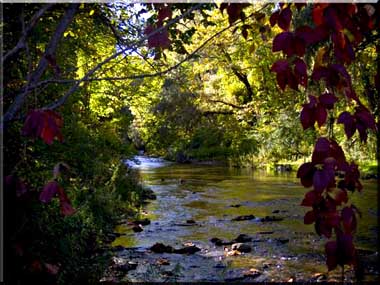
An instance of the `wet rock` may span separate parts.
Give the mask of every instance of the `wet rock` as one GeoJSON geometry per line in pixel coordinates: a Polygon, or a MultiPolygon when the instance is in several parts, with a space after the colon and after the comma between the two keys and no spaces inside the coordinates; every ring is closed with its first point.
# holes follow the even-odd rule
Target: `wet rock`
{"type": "Polygon", "coordinates": [[[248,242],[252,241],[252,237],[249,236],[245,234],[240,234],[240,235],[232,241],[235,243],[241,243],[248,242]]]}
{"type": "Polygon", "coordinates": [[[230,207],[238,208],[242,206],[241,204],[234,204],[230,205],[230,207]]]}
{"type": "Polygon", "coordinates": [[[260,219],[260,222],[269,222],[282,221],[283,219],[283,218],[272,216],[267,216],[265,217],[260,219]]]}
{"type": "Polygon", "coordinates": [[[142,226],[140,225],[136,225],[132,227],[132,230],[135,232],[142,232],[143,230],[142,226]]]}
{"type": "Polygon", "coordinates": [[[244,277],[256,278],[257,277],[261,275],[262,274],[258,269],[252,268],[248,270],[243,272],[244,277]]]}
{"type": "Polygon", "coordinates": [[[172,252],[179,254],[193,254],[201,250],[201,249],[193,245],[194,246],[188,246],[178,249],[174,249],[174,251],[172,252]]]}
{"type": "Polygon", "coordinates": [[[232,250],[236,250],[240,252],[251,252],[252,248],[250,245],[242,243],[236,243],[232,244],[231,248],[232,250]]]}
{"type": "Polygon", "coordinates": [[[170,265],[170,263],[168,259],[163,258],[159,258],[156,262],[156,264],[161,265],[165,265],[163,266],[167,265],[170,265]]]}
{"type": "Polygon", "coordinates": [[[152,222],[148,219],[146,217],[145,219],[137,220],[133,221],[132,223],[136,225],[141,225],[143,226],[148,225],[152,222]]]}
{"type": "Polygon", "coordinates": [[[225,241],[221,239],[214,237],[215,238],[211,238],[210,241],[216,245],[216,246],[229,245],[233,244],[234,242],[225,241]]]}
{"type": "Polygon", "coordinates": [[[149,249],[155,253],[173,253],[174,249],[174,248],[168,245],[165,245],[161,243],[156,243],[149,249]]]}
{"type": "Polygon", "coordinates": [[[285,244],[289,242],[289,239],[283,238],[280,238],[276,239],[277,242],[281,244],[285,244]]]}
{"type": "Polygon", "coordinates": [[[138,264],[137,262],[132,261],[128,261],[124,259],[115,257],[112,260],[112,267],[111,265],[112,270],[122,272],[124,273],[130,271],[130,270],[134,270],[137,268],[138,264]]]}
{"type": "Polygon", "coordinates": [[[243,216],[238,216],[232,219],[232,221],[240,221],[251,220],[255,219],[255,216],[253,215],[241,215],[243,216]]]}

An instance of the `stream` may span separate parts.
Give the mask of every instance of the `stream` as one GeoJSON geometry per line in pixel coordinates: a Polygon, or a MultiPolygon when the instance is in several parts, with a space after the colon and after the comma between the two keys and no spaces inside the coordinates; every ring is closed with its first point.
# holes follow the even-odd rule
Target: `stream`
{"type": "MultiPolygon", "coordinates": [[[[130,224],[126,223],[117,226],[115,230],[120,236],[113,241],[115,266],[108,273],[104,280],[111,280],[115,282],[200,282],[237,281],[241,282],[332,281],[341,281],[341,269],[327,273],[324,254],[324,245],[326,239],[315,234],[313,225],[304,225],[303,218],[308,208],[299,206],[307,190],[301,186],[294,173],[269,173],[219,166],[170,163],[161,159],[136,156],[134,161],[128,161],[129,165],[139,171],[143,185],[153,190],[157,197],[144,206],[142,218],[151,220],[150,224],[142,226],[142,232],[134,232],[130,224]],[[190,254],[168,253],[170,252],[156,253],[149,249],[156,243],[162,243],[176,249],[187,247],[198,247],[200,251],[190,254]],[[231,250],[231,241],[236,242],[237,236],[242,235],[243,243],[251,249],[243,253],[231,250]]],[[[352,197],[353,202],[362,212],[362,217],[359,221],[355,241],[365,263],[365,281],[379,280],[377,264],[378,213],[376,181],[363,181],[364,189],[362,193],[355,193],[352,197]]],[[[346,265],[345,281],[354,281],[354,271],[346,265]]]]}

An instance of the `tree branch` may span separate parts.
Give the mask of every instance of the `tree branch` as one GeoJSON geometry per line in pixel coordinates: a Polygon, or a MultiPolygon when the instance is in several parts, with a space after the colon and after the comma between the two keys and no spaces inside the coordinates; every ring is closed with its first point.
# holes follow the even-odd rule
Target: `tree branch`
{"type": "Polygon", "coordinates": [[[220,100],[215,100],[211,99],[207,101],[215,103],[220,103],[226,105],[227,105],[234,108],[244,110],[242,109],[246,109],[248,107],[236,105],[232,103],[227,102],[220,100]]]}
{"type": "MultiPolygon", "coordinates": [[[[96,81],[89,78],[104,65],[121,54],[128,50],[135,51],[139,45],[146,41],[150,37],[172,25],[188,15],[195,10],[199,8],[203,4],[197,4],[188,10],[184,13],[178,16],[174,19],[168,22],[166,25],[159,28],[144,37],[139,41],[135,45],[135,47],[127,47],[115,53],[98,64],[93,68],[89,71],[86,74],[83,78],[79,80],[70,88],[66,94],[55,102],[43,108],[45,109],[54,109],[64,104],[69,97],[78,89],[81,82],[88,81],[96,81]]],[[[99,80],[113,80],[132,79],[124,77],[125,78],[118,78],[96,79],[99,80]]],[[[157,76],[164,73],[164,72],[159,72],[154,75],[148,75],[143,77],[150,77],[157,76]]],[[[183,62],[172,68],[169,68],[166,72],[167,72],[175,68],[183,62]]],[[[137,76],[134,78],[142,78],[141,76],[137,76]]]]}
{"type": "MultiPolygon", "coordinates": [[[[49,63],[47,57],[54,55],[56,50],[65,30],[71,22],[79,5],[80,4],[70,4],[66,12],[62,17],[60,22],[57,27],[52,37],[45,50],[44,54],[41,58],[36,68],[29,78],[31,79],[27,82],[26,87],[24,92],[16,96],[16,97],[12,104],[4,115],[2,123],[13,119],[22,106],[29,91],[28,85],[29,86],[37,83],[41,77],[48,66],[49,63]]],[[[3,129],[3,125],[1,125],[1,130],[3,129]]]]}
{"type": "Polygon", "coordinates": [[[22,49],[26,47],[26,40],[30,33],[33,29],[42,15],[54,5],[55,4],[46,4],[38,11],[34,14],[27,27],[23,32],[21,37],[15,47],[6,53],[2,58],[3,65],[5,61],[6,61],[11,57],[15,55],[22,49]]]}

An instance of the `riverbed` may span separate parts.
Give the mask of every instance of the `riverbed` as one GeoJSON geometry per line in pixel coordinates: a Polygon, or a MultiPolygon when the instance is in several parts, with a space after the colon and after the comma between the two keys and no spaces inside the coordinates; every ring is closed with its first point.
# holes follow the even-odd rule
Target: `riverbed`
{"type": "MultiPolygon", "coordinates": [[[[141,183],[155,192],[157,198],[144,206],[141,218],[151,220],[150,224],[141,227],[142,232],[134,232],[129,222],[120,225],[114,230],[121,235],[111,244],[115,249],[114,263],[124,264],[125,269],[116,276],[112,276],[112,281],[145,282],[177,281],[182,282],[218,281],[271,282],[298,281],[341,281],[341,269],[327,273],[324,254],[324,245],[326,239],[317,235],[312,225],[304,225],[303,221],[304,213],[309,209],[300,206],[303,196],[307,190],[301,186],[294,173],[270,173],[219,166],[170,163],[161,159],[138,156],[129,164],[140,173],[141,183]],[[155,253],[149,250],[156,242],[176,248],[195,246],[201,250],[193,254],[155,253]],[[250,252],[231,251],[231,242],[241,234],[247,238],[246,244],[250,247],[250,252]],[[215,237],[226,244],[215,244],[215,237]],[[240,221],[237,217],[247,217],[240,221]],[[130,264],[128,269],[125,264],[130,264]]],[[[376,182],[364,182],[364,189],[362,193],[354,193],[352,197],[353,203],[362,211],[355,242],[360,251],[366,264],[364,281],[378,280],[377,258],[378,212],[376,182]]],[[[346,265],[345,281],[353,281],[354,271],[346,265]]]]}

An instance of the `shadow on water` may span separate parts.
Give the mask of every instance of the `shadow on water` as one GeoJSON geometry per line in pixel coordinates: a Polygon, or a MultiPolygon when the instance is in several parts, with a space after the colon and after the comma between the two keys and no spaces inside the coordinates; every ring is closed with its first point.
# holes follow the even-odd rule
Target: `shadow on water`
{"type": "MultiPolygon", "coordinates": [[[[256,172],[246,169],[238,169],[218,166],[173,164],[160,159],[153,159],[140,156],[133,162],[129,162],[131,166],[138,169],[144,184],[152,189],[158,197],[146,206],[147,218],[151,219],[151,224],[144,227],[143,232],[135,233],[126,225],[121,225],[115,230],[123,235],[114,241],[113,246],[121,245],[126,248],[139,248],[138,252],[133,249],[128,249],[118,252],[119,257],[135,260],[139,265],[135,270],[130,270],[123,281],[163,281],[174,276],[177,281],[221,281],[225,280],[256,281],[288,281],[289,279],[306,281],[327,276],[323,250],[326,240],[315,233],[312,225],[303,225],[303,215],[309,209],[299,206],[306,189],[301,186],[293,173],[274,173],[256,172]],[[215,246],[209,239],[216,237],[228,242],[241,234],[246,234],[253,239],[249,242],[252,251],[236,256],[226,256],[225,246],[215,246]],[[148,249],[157,242],[179,248],[190,241],[202,250],[194,255],[164,254],[152,254],[148,249]],[[259,219],[272,215],[283,220],[264,223],[259,219]],[[256,218],[242,221],[231,221],[241,215],[252,215],[256,218]],[[160,259],[168,259],[169,265],[157,265],[160,259]],[[258,270],[258,274],[246,274],[252,268],[258,270]],[[187,224],[190,219],[195,223],[187,224]]],[[[362,195],[354,194],[353,201],[362,212],[356,237],[356,243],[359,248],[376,251],[378,226],[376,183],[364,183],[365,188],[362,195]]],[[[333,280],[339,276],[340,272],[332,272],[327,277],[333,280]]],[[[352,278],[352,272],[347,272],[347,278],[352,278]]]]}

